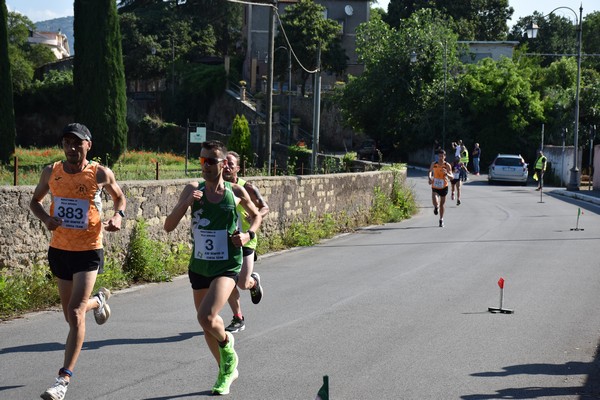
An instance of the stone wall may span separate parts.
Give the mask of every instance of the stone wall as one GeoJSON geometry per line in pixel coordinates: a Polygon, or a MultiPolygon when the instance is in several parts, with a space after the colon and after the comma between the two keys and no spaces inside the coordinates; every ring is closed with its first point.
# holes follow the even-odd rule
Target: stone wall
{"type": "MultiPolygon", "coordinates": [[[[247,178],[259,187],[271,210],[263,222],[260,234],[268,236],[279,234],[294,221],[308,220],[326,214],[344,213],[355,220],[364,221],[373,201],[374,188],[379,187],[390,193],[394,177],[392,172],[375,172],[298,176],[247,178]]],[[[189,228],[190,224],[189,213],[182,220],[176,230],[167,234],[163,229],[164,218],[173,208],[184,185],[192,180],[182,180],[140,181],[119,182],[127,198],[125,229],[115,233],[104,232],[104,242],[107,255],[121,259],[125,258],[130,237],[137,219],[142,218],[146,221],[149,234],[152,239],[173,243],[190,242],[189,228]]],[[[3,217],[0,221],[0,269],[24,270],[36,263],[45,264],[50,234],[45,227],[28,209],[34,186],[2,186],[0,190],[0,212],[3,217]]],[[[104,211],[111,216],[113,209],[109,196],[103,195],[104,211]]],[[[49,206],[49,195],[45,200],[47,211],[49,206]]],[[[402,180],[407,176],[404,170],[402,180]]]]}

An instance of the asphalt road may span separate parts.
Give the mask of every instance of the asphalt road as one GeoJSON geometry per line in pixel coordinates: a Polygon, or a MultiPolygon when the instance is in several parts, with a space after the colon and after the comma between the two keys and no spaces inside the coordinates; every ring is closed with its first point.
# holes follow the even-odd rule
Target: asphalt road
{"type": "MultiPolygon", "coordinates": [[[[251,304],[248,293],[242,298],[248,329],[235,335],[241,376],[233,385],[229,399],[314,399],[325,375],[329,376],[331,399],[576,399],[600,398],[598,347],[600,335],[600,313],[596,308],[600,294],[600,259],[597,254],[600,235],[600,207],[564,197],[538,194],[532,187],[489,186],[482,180],[473,179],[465,185],[461,207],[449,200],[445,228],[439,228],[430,203],[430,191],[423,172],[411,171],[410,181],[421,205],[418,215],[404,222],[372,227],[313,246],[262,257],[256,266],[263,279],[265,297],[259,305],[251,304]],[[488,307],[500,307],[500,290],[497,283],[501,277],[505,280],[503,308],[515,310],[513,314],[489,313],[488,307]],[[584,211],[577,224],[578,209],[584,211]]],[[[209,396],[218,368],[207,349],[195,317],[191,293],[186,277],[170,282],[118,292],[109,302],[114,313],[106,325],[97,326],[88,315],[87,339],[66,399],[104,399],[135,400],[200,399],[209,396]]],[[[60,312],[48,311],[0,324],[0,399],[35,399],[51,383],[62,361],[66,325],[60,312]]],[[[222,315],[228,321],[232,316],[227,309],[222,315]]]]}

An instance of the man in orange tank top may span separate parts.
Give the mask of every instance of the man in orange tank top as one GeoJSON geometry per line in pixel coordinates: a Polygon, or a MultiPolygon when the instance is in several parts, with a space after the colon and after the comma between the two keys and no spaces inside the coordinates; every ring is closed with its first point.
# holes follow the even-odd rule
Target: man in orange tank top
{"type": "Polygon", "coordinates": [[[86,312],[93,310],[95,319],[98,324],[104,324],[110,315],[110,308],[106,302],[111,292],[105,288],[100,288],[97,294],[90,298],[96,281],[97,274],[102,272],[104,261],[102,238],[102,228],[110,232],[120,230],[126,204],[126,199],[111,170],[93,161],[88,161],[86,157],[92,146],[92,137],[87,127],[77,122],[66,126],[62,132],[62,144],[66,160],[57,162],[44,168],[30,203],[30,209],[52,233],[48,254],[48,260],[51,271],[56,278],[64,316],[69,326],[69,332],[65,346],[64,363],[58,374],[55,384],[44,392],[41,397],[47,400],[62,400],[73,375],[73,371],[84,341],[86,312]],[[102,223],[102,205],[100,194],[103,189],[113,198],[114,212],[106,222],[102,223]],[[49,192],[53,196],[49,212],[44,209],[42,202],[49,192]]]}
{"type": "Polygon", "coordinates": [[[449,179],[452,179],[452,166],[445,160],[446,152],[441,148],[437,150],[438,160],[431,163],[428,175],[429,183],[432,187],[432,201],[434,208],[434,214],[438,216],[438,208],[440,217],[439,222],[439,227],[444,227],[444,220],[443,220],[445,208],[445,201],[448,191],[448,183],[449,179]]]}

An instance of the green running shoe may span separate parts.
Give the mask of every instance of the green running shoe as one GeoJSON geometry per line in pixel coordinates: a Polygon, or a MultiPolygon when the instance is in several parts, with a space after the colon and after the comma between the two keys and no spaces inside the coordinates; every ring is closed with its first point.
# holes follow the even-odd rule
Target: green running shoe
{"type": "Polygon", "coordinates": [[[220,372],[224,375],[231,375],[237,367],[238,363],[238,358],[237,354],[234,349],[234,336],[229,332],[225,332],[229,340],[225,347],[219,347],[220,359],[220,372]]]}
{"type": "Polygon", "coordinates": [[[233,381],[237,379],[239,375],[237,368],[230,374],[224,374],[220,371],[216,382],[212,390],[212,394],[222,395],[226,395],[230,393],[230,386],[233,382],[233,381]]]}

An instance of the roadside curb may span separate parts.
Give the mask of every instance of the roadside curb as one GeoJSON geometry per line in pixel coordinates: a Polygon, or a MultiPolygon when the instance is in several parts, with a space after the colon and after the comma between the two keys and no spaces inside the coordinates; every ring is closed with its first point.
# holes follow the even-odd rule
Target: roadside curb
{"type": "Polygon", "coordinates": [[[556,189],[558,190],[553,190],[548,193],[553,194],[571,198],[588,202],[598,205],[600,205],[600,198],[584,194],[580,192],[573,191],[569,191],[565,189],[556,189]]]}

